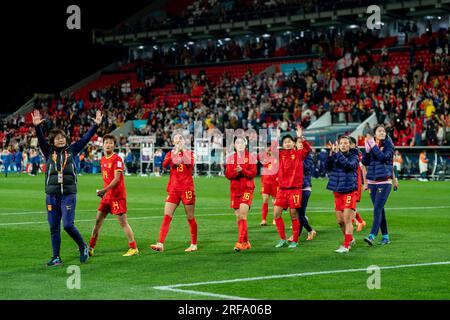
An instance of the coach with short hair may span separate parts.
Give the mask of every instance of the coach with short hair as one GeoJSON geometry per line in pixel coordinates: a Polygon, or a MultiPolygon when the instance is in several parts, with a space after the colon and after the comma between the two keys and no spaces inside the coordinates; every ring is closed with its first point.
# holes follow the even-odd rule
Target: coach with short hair
{"type": "Polygon", "coordinates": [[[61,218],[63,222],[64,229],[77,244],[80,252],[80,262],[85,263],[88,259],[88,247],[74,224],[75,216],[77,185],[77,173],[74,158],[88,143],[94,135],[102,121],[102,113],[98,110],[94,121],[95,123],[83,137],[78,141],[68,146],[68,138],[63,130],[59,129],[52,130],[49,135],[49,142],[46,141],[41,124],[45,121],[41,116],[39,111],[35,110],[32,116],[40,148],[45,158],[46,163],[45,186],[47,211],[50,228],[53,256],[47,264],[47,266],[57,266],[63,263],[60,257],[60,247],[61,241],[60,230],[61,218]]]}

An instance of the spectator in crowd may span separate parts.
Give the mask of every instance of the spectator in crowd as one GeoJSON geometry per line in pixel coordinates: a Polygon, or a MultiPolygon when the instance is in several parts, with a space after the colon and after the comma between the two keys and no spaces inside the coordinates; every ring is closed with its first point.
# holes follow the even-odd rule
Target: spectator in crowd
{"type": "Polygon", "coordinates": [[[4,172],[5,177],[8,177],[8,172],[9,172],[12,161],[12,155],[9,150],[5,148],[5,149],[2,150],[1,154],[1,158],[3,166],[4,172]]]}
{"type": "Polygon", "coordinates": [[[19,174],[22,172],[23,164],[23,147],[18,147],[15,152],[14,155],[15,168],[17,173],[19,174]]]}
{"type": "Polygon", "coordinates": [[[419,160],[419,166],[420,176],[419,181],[428,181],[427,177],[428,171],[428,163],[429,161],[427,157],[427,153],[426,150],[424,150],[420,153],[419,160]]]}
{"type": "Polygon", "coordinates": [[[399,150],[397,148],[394,153],[393,160],[394,174],[397,180],[399,178],[399,174],[402,172],[403,160],[402,156],[399,150]]]}

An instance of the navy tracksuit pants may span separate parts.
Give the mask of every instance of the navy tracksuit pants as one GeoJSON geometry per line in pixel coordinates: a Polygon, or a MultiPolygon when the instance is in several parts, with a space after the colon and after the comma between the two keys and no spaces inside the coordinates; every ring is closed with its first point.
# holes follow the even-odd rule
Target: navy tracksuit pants
{"type": "Polygon", "coordinates": [[[53,253],[53,257],[58,257],[60,254],[61,236],[60,234],[61,218],[63,222],[63,228],[68,234],[77,244],[79,247],[81,253],[85,246],[84,240],[74,224],[76,204],[76,194],[58,195],[46,194],[46,200],[48,216],[48,221],[50,226],[51,240],[53,253]]]}
{"type": "Polygon", "coordinates": [[[298,214],[298,218],[300,223],[299,237],[300,236],[303,228],[304,226],[307,231],[307,232],[311,232],[312,228],[309,224],[307,219],[306,218],[306,210],[311,193],[311,191],[309,190],[302,190],[302,200],[301,207],[297,209],[298,214]]]}
{"type": "Polygon", "coordinates": [[[392,188],[392,184],[369,184],[369,188],[371,200],[373,204],[374,209],[373,214],[374,214],[372,228],[370,233],[376,236],[381,228],[382,235],[388,235],[388,230],[386,216],[384,207],[386,203],[392,188]]]}

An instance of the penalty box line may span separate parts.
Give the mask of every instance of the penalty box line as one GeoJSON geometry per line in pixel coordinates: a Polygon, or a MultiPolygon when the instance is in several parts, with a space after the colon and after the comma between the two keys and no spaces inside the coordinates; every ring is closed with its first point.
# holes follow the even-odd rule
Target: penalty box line
{"type": "MultiPolygon", "coordinates": [[[[450,206],[421,206],[419,207],[394,207],[384,208],[387,210],[416,210],[439,209],[446,209],[450,208],[450,206]]],[[[44,214],[48,212],[41,210],[43,211],[28,211],[10,212],[0,213],[0,216],[25,215],[32,214],[44,214]]],[[[315,207],[308,209],[308,212],[317,213],[325,213],[334,212],[333,208],[315,207]]],[[[150,207],[148,208],[130,208],[127,210],[131,212],[136,211],[163,211],[165,207],[150,207]]],[[[200,206],[196,206],[195,210],[206,210],[223,209],[223,206],[206,206],[208,207],[200,206]]],[[[96,212],[96,208],[94,209],[77,209],[76,212],[96,212]]],[[[373,208],[358,208],[357,211],[366,212],[373,211],[373,208]]],[[[260,210],[262,206],[256,205],[251,208],[260,210]]],[[[252,213],[255,211],[249,211],[252,213]]]]}
{"type": "MultiPolygon", "coordinates": [[[[386,210],[402,210],[400,211],[409,210],[418,210],[441,209],[449,209],[450,206],[438,206],[434,207],[406,207],[390,208],[386,208],[386,210]]],[[[45,221],[34,221],[12,222],[8,222],[0,223],[0,227],[21,225],[44,224],[48,223],[46,219],[45,221]]],[[[209,214],[196,214],[195,217],[204,217],[225,216],[232,215],[232,213],[211,213],[209,214]]],[[[127,217],[128,220],[140,220],[157,219],[161,219],[161,216],[147,216],[145,217],[127,217]]],[[[335,212],[332,210],[316,210],[312,209],[307,212],[314,213],[326,213],[335,212]]],[[[138,208],[136,209],[131,209],[128,211],[144,211],[159,210],[161,209],[151,208],[148,209],[144,208],[138,208]]],[[[357,210],[360,212],[373,211],[373,208],[362,208],[357,210]]],[[[79,220],[74,221],[76,222],[91,222],[96,220],[94,219],[83,219],[79,220]]],[[[79,212],[93,211],[91,210],[76,210],[79,212]]],[[[5,215],[13,215],[13,212],[8,214],[2,214],[5,215]]],[[[42,212],[38,212],[43,214],[48,212],[42,211],[42,212]]],[[[32,213],[28,212],[26,213],[21,213],[23,214],[32,213]]],[[[174,216],[178,219],[179,216],[174,216]]],[[[208,210],[207,207],[203,209],[208,210]]]]}
{"type": "MultiPolygon", "coordinates": [[[[214,298],[218,298],[236,300],[258,300],[253,298],[248,298],[217,294],[201,291],[194,290],[178,289],[185,287],[204,286],[217,284],[221,284],[245,282],[276,279],[300,277],[334,274],[357,272],[367,272],[368,268],[359,268],[355,269],[346,269],[310,272],[290,274],[266,276],[233,279],[213,281],[190,283],[170,285],[168,286],[155,286],[153,289],[164,291],[179,292],[179,293],[190,294],[213,297],[214,298]]],[[[450,261],[444,261],[442,262],[434,262],[414,264],[407,264],[392,266],[379,267],[380,270],[388,270],[406,268],[421,267],[443,265],[450,265],[450,261]]]]}

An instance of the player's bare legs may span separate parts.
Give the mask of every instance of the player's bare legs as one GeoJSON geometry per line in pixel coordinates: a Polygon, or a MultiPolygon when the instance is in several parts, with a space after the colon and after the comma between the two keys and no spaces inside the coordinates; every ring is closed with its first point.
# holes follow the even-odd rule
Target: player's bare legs
{"type": "Polygon", "coordinates": [[[118,215],[117,216],[117,217],[119,224],[125,233],[128,239],[129,246],[129,250],[128,251],[124,256],[130,256],[137,255],[139,254],[134,237],[134,234],[127,220],[127,216],[125,212],[124,214],[118,215]]]}
{"type": "Polygon", "coordinates": [[[109,213],[104,213],[100,211],[98,211],[96,217],[94,228],[93,228],[89,244],[89,255],[92,256],[94,255],[94,250],[101,228],[105,219],[108,214],[109,213]]]}
{"type": "Polygon", "coordinates": [[[268,209],[269,195],[267,194],[262,194],[262,219],[260,225],[263,226],[267,226],[267,221],[266,221],[268,213],[268,209]]]}
{"type": "Polygon", "coordinates": [[[251,248],[248,238],[247,217],[250,207],[246,204],[241,203],[239,209],[235,210],[236,219],[238,226],[238,241],[235,245],[234,251],[235,250],[236,251],[247,250],[251,248]]]}
{"type": "Polygon", "coordinates": [[[184,205],[186,216],[190,227],[191,239],[191,245],[184,251],[187,252],[191,252],[196,251],[198,250],[197,245],[197,225],[194,214],[195,205],[184,205]]]}
{"type": "Polygon", "coordinates": [[[150,246],[152,250],[159,251],[164,251],[164,247],[163,244],[168,233],[171,221],[173,217],[175,211],[178,206],[178,204],[173,203],[169,202],[165,202],[164,215],[163,221],[161,226],[159,240],[156,244],[153,244],[150,246]]]}
{"type": "Polygon", "coordinates": [[[278,206],[274,206],[274,218],[278,232],[280,237],[280,241],[279,242],[275,247],[280,248],[286,246],[287,244],[284,221],[283,222],[282,216],[283,208],[278,206]]]}
{"type": "Polygon", "coordinates": [[[335,251],[339,253],[343,253],[348,252],[354,240],[353,239],[353,224],[352,222],[354,218],[354,211],[351,209],[346,209],[343,211],[336,211],[336,215],[337,221],[344,235],[344,242],[342,246],[338,249],[335,251]]]}
{"type": "Polygon", "coordinates": [[[289,248],[296,248],[298,243],[299,234],[300,228],[300,222],[299,222],[297,209],[293,208],[290,208],[290,214],[292,225],[292,241],[289,246],[289,248]]]}

